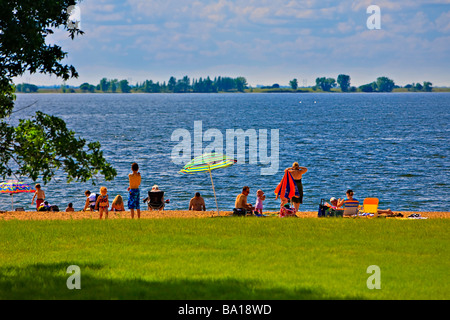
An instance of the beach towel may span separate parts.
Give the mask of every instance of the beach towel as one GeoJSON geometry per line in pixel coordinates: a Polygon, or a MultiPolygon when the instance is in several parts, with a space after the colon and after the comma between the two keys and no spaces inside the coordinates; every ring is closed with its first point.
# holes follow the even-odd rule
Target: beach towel
{"type": "Polygon", "coordinates": [[[285,171],[285,173],[282,179],[279,184],[274,191],[276,195],[280,196],[282,198],[291,199],[293,196],[300,197],[299,191],[295,182],[290,172],[289,171],[285,171]]]}
{"type": "Polygon", "coordinates": [[[360,216],[371,216],[371,217],[375,215],[372,213],[361,213],[357,215],[360,216]]]}
{"type": "Polygon", "coordinates": [[[422,217],[421,214],[412,214],[407,217],[409,219],[427,219],[427,217],[422,217]]]}
{"type": "Polygon", "coordinates": [[[293,207],[288,207],[284,206],[280,208],[279,218],[287,217],[297,217],[295,208],[293,207]]]}

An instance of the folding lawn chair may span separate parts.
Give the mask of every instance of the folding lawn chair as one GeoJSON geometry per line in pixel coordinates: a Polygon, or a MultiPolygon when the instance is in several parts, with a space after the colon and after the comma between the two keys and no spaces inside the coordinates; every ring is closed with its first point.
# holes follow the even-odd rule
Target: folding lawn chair
{"type": "Polygon", "coordinates": [[[344,210],[343,216],[353,216],[357,215],[358,211],[358,207],[345,207],[344,210]]]}
{"type": "Polygon", "coordinates": [[[164,195],[164,191],[149,191],[148,194],[148,198],[145,199],[144,202],[148,201],[148,209],[151,210],[163,210],[165,206],[165,202],[163,201],[162,200],[164,195]]]}
{"type": "Polygon", "coordinates": [[[363,212],[367,214],[373,214],[376,218],[378,215],[378,209],[379,199],[377,198],[365,198],[363,202],[363,206],[362,211],[363,212]]]}

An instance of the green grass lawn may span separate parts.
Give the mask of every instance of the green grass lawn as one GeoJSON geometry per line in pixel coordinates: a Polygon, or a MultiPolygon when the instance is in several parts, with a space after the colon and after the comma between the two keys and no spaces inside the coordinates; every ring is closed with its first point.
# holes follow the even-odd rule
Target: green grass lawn
{"type": "Polygon", "coordinates": [[[450,299],[449,220],[344,219],[244,218],[232,218],[131,220],[13,221],[0,221],[0,299],[401,299],[450,299]],[[81,290],[69,290],[65,284],[70,275],[65,270],[71,265],[78,265],[81,271],[81,290]],[[366,272],[372,264],[380,267],[381,289],[368,290],[366,282],[371,275],[366,272]]]}

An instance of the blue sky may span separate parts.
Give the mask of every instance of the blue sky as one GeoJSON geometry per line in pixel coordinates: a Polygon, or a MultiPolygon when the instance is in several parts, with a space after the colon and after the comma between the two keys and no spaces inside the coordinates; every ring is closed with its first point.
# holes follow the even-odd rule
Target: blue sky
{"type": "MultiPolygon", "coordinates": [[[[74,65],[80,74],[79,78],[69,80],[67,84],[76,85],[86,82],[97,84],[102,77],[130,80],[132,84],[142,80],[166,81],[172,76],[180,78],[187,74],[190,78],[225,76],[245,76],[251,86],[274,84],[287,85],[291,79],[297,78],[300,85],[313,85],[317,77],[336,77],[341,73],[351,75],[352,84],[357,86],[374,81],[379,76],[388,76],[400,85],[415,82],[431,81],[435,86],[450,86],[450,0],[386,1],[382,0],[340,1],[318,0],[295,1],[291,0],[190,0],[84,0],[79,5],[81,13],[81,29],[86,33],[73,41],[68,38],[67,33],[60,31],[49,37],[48,42],[60,44],[69,55],[65,62],[74,65]],[[378,5],[381,10],[381,30],[368,30],[366,23],[370,15],[366,11],[370,5],[378,5]]],[[[61,84],[62,80],[42,75],[26,75],[14,82],[19,83],[23,81],[44,85],[61,84]]]]}

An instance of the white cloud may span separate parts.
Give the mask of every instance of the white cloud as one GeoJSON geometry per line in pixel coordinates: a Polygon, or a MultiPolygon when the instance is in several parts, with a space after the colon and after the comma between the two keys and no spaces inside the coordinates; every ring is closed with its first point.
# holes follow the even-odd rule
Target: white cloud
{"type": "Polygon", "coordinates": [[[450,11],[443,13],[436,19],[435,23],[438,30],[436,30],[442,33],[449,33],[450,31],[450,11]]]}
{"type": "MultiPolygon", "coordinates": [[[[82,26],[86,34],[71,41],[64,32],[58,33],[51,38],[69,52],[70,61],[80,70],[88,70],[93,64],[98,68],[132,74],[159,73],[168,76],[175,70],[186,74],[207,72],[228,73],[239,73],[242,69],[263,76],[269,65],[271,74],[315,73],[332,73],[338,70],[351,74],[352,70],[376,70],[377,66],[401,68],[405,70],[413,69],[410,58],[422,61],[423,68],[446,63],[449,51],[450,11],[437,14],[428,10],[428,4],[449,4],[450,0],[426,1],[394,1],[380,0],[375,3],[381,7],[382,30],[368,30],[366,26],[367,15],[366,8],[375,2],[371,0],[352,1],[312,0],[303,1],[297,0],[195,0],[191,1],[167,0],[94,0],[81,1],[82,26]]],[[[253,77],[242,72],[241,76],[253,77]]]]}

